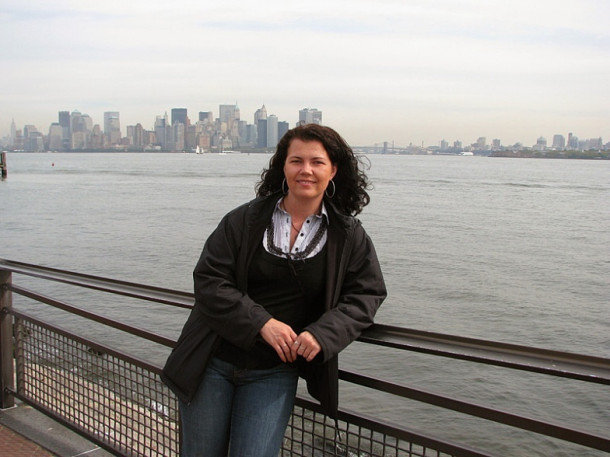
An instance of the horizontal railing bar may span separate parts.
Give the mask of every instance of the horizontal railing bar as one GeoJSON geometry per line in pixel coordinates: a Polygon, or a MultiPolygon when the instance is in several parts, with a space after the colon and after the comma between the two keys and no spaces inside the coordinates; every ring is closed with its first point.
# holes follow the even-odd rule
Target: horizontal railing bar
{"type": "Polygon", "coordinates": [[[162,367],[146,361],[138,357],[116,349],[104,344],[62,328],[58,326],[34,317],[26,313],[14,309],[9,313],[18,318],[73,340],[77,342],[90,347],[94,351],[101,354],[107,354],[121,359],[134,365],[156,374],[161,374],[162,367]]]}
{"type": "MultiPolygon", "coordinates": [[[[379,324],[375,324],[364,332],[359,340],[367,343],[426,353],[487,364],[610,385],[610,359],[581,355],[498,342],[434,333],[379,324]]],[[[77,273],[2,259],[0,259],[0,269],[42,278],[153,301],[188,308],[192,307],[193,295],[188,293],[77,273]]]]}
{"type": "Polygon", "coordinates": [[[560,439],[603,451],[610,452],[610,438],[596,435],[565,426],[518,415],[469,402],[459,400],[427,391],[389,382],[354,372],[340,370],[339,377],[344,381],[425,403],[503,424],[529,431],[560,439]]]}
{"type": "Polygon", "coordinates": [[[105,278],[62,270],[3,259],[0,259],[0,269],[39,278],[112,293],[175,306],[185,308],[192,308],[194,301],[194,297],[192,293],[138,284],[124,281],[105,278]]]}
{"type": "Polygon", "coordinates": [[[603,384],[610,385],[610,359],[505,343],[436,333],[379,324],[375,324],[364,332],[358,340],[366,343],[431,354],[539,373],[603,384]]]}
{"type": "MultiPolygon", "coordinates": [[[[358,341],[382,346],[521,370],[610,385],[610,359],[491,341],[409,329],[380,324],[374,324],[362,334],[358,341]]],[[[610,438],[596,435],[557,424],[542,421],[451,398],[433,393],[347,371],[340,370],[340,378],[349,382],[447,409],[608,452],[610,452],[610,438]]],[[[193,294],[184,292],[94,276],[7,260],[0,259],[0,270],[96,290],[189,309],[193,306],[194,299],[193,294]]],[[[158,343],[172,347],[176,341],[139,328],[133,327],[9,283],[4,285],[6,289],[77,315],[158,343]]],[[[93,350],[120,358],[157,374],[161,371],[160,367],[31,316],[13,308],[10,313],[19,318],[26,320],[86,345],[93,350]]],[[[359,422],[366,421],[365,416],[357,415],[359,422]]],[[[435,447],[443,442],[432,438],[435,447]]],[[[459,455],[484,456],[476,453],[459,455]]],[[[376,424],[383,423],[370,419],[376,424]]]]}
{"type": "Polygon", "coordinates": [[[125,332],[165,346],[172,347],[175,345],[175,340],[161,335],[156,334],[147,330],[126,324],[80,308],[35,292],[29,290],[22,287],[12,284],[7,286],[7,289],[18,294],[38,301],[93,321],[125,332]]]}
{"type": "MultiPolygon", "coordinates": [[[[379,420],[359,412],[354,412],[340,407],[338,414],[338,419],[348,423],[356,425],[400,439],[410,442],[432,449],[436,451],[462,457],[493,457],[493,455],[472,448],[442,440],[430,436],[422,432],[399,425],[394,424],[379,420]]],[[[319,413],[324,414],[319,404],[313,402],[298,394],[295,401],[296,405],[319,413]]]]}

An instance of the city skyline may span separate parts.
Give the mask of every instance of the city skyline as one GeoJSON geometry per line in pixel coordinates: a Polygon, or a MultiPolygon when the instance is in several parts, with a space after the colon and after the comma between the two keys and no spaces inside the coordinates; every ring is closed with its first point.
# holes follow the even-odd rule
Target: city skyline
{"type": "MultiPolygon", "coordinates": [[[[44,150],[92,149],[86,140],[79,146],[67,146],[49,139],[53,135],[70,137],[74,115],[84,131],[91,135],[106,136],[106,145],[101,140],[95,147],[109,149],[114,146],[133,146],[134,129],[138,128],[144,132],[157,134],[159,121],[163,120],[163,128],[181,124],[185,126],[198,126],[203,123],[208,127],[193,129],[190,143],[185,139],[186,132],[179,133],[182,142],[180,147],[168,147],[161,137],[153,139],[150,145],[163,144],[163,150],[193,150],[201,145],[203,151],[222,147],[222,139],[226,141],[224,149],[233,149],[274,147],[285,131],[301,123],[322,123],[322,110],[307,107],[298,109],[295,123],[280,119],[263,105],[254,112],[241,117],[240,105],[220,104],[215,117],[213,110],[192,112],[185,108],[171,108],[162,114],[156,114],[151,127],[147,128],[142,121],[132,125],[124,125],[121,121],[120,111],[103,112],[103,123],[96,121],[92,116],[77,109],[71,111],[63,110],[58,112],[57,119],[49,123],[47,128],[28,123],[21,128],[12,121],[9,135],[0,138],[0,145],[14,146],[15,133],[28,137],[28,131],[39,133],[45,140],[44,150]],[[259,119],[274,121],[270,127],[276,132],[268,144],[262,144],[257,138],[257,132],[246,132],[247,127],[256,129],[259,119]],[[199,142],[199,132],[209,137],[206,141],[199,142]],[[61,125],[68,127],[68,131],[61,133],[61,125]],[[250,123],[246,118],[252,118],[254,122],[250,123]],[[246,140],[252,134],[252,140],[246,140]],[[235,124],[232,134],[233,120],[235,124]],[[278,137],[278,121],[280,126],[278,137]],[[215,141],[212,136],[218,137],[215,141]]],[[[567,150],[610,149],[610,142],[599,136],[583,138],[571,131],[567,133],[556,133],[538,136],[535,143],[530,144],[519,141],[511,144],[503,142],[501,138],[489,138],[485,135],[472,139],[457,138],[453,140],[439,139],[433,144],[397,144],[393,141],[385,140],[371,144],[352,145],[364,147],[378,147],[382,150],[414,148],[436,148],[442,150],[471,150],[529,149],[542,150],[548,149],[567,150]]],[[[266,133],[263,141],[267,142],[266,133]]]]}
{"type": "Polygon", "coordinates": [[[85,2],[26,0],[7,0],[0,8],[0,36],[5,44],[0,61],[4,69],[0,76],[0,137],[8,136],[12,118],[18,125],[33,124],[43,131],[61,107],[79,110],[101,120],[104,112],[121,111],[122,125],[149,124],[152,116],[178,105],[194,112],[236,101],[244,113],[251,113],[264,103],[279,117],[294,125],[296,107],[317,106],[325,111],[325,124],[334,128],[352,144],[373,144],[389,141],[398,144],[436,144],[442,140],[476,141],[479,136],[502,139],[503,144],[536,144],[539,137],[572,132],[583,138],[610,138],[610,33],[606,25],[610,4],[604,0],[549,0],[501,2],[442,0],[437,2],[378,0],[343,0],[297,4],[271,0],[263,5],[238,0],[229,4],[184,1],[177,5],[156,0],[126,2],[85,2]]]}

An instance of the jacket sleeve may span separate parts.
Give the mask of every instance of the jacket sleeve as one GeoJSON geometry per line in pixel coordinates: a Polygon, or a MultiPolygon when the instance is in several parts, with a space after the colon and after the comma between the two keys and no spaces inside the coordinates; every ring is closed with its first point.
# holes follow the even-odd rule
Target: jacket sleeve
{"type": "Polygon", "coordinates": [[[244,237],[245,225],[245,209],[238,208],[225,216],[206,242],[193,274],[194,282],[195,305],[204,317],[207,325],[222,338],[244,349],[248,349],[253,345],[260,329],[272,317],[264,308],[256,303],[244,292],[239,287],[237,278],[239,265],[245,257],[244,253],[240,253],[244,237]]]}
{"type": "Polygon", "coordinates": [[[335,290],[339,290],[338,296],[333,297],[333,307],[324,313],[318,320],[307,326],[306,330],[312,333],[322,348],[322,361],[326,362],[335,356],[348,345],[360,336],[363,330],[372,325],[378,308],[386,297],[387,293],[382,273],[373,243],[359,222],[354,229],[353,238],[347,242],[345,247],[346,251],[343,255],[345,263],[343,267],[339,266],[339,275],[338,280],[343,283],[335,290]]]}

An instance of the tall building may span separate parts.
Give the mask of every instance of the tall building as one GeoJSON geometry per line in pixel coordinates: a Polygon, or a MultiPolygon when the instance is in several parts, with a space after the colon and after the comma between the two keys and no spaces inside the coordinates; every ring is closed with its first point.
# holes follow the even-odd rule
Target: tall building
{"type": "Polygon", "coordinates": [[[110,146],[120,144],[121,140],[120,119],[119,112],[104,112],[104,126],[103,130],[107,140],[110,146]]]}
{"type": "Polygon", "coordinates": [[[171,127],[167,113],[163,116],[157,116],[155,121],[154,128],[155,136],[156,134],[157,143],[161,148],[162,151],[171,150],[172,135],[172,131],[171,127]]]}
{"type": "Polygon", "coordinates": [[[87,148],[95,150],[100,150],[109,146],[107,142],[104,134],[99,124],[95,124],[92,128],[90,133],[88,135],[88,141],[87,148]]]}
{"type": "Polygon", "coordinates": [[[145,138],[145,132],[143,126],[139,123],[134,127],[133,132],[133,145],[137,147],[142,147],[146,145],[145,138]]]}
{"type": "Polygon", "coordinates": [[[173,139],[173,143],[171,149],[173,151],[185,151],[185,143],[186,125],[180,122],[176,122],[178,123],[172,125],[173,139]]]}
{"type": "Polygon", "coordinates": [[[256,124],[257,128],[257,147],[262,148],[267,148],[267,118],[264,119],[259,119],[256,124]]]}
{"type": "Polygon", "coordinates": [[[70,129],[71,124],[70,119],[70,115],[69,111],[59,111],[58,116],[59,125],[61,126],[62,130],[62,145],[61,149],[66,150],[70,149],[71,130],[70,129]]]}
{"type": "Polygon", "coordinates": [[[51,124],[49,128],[48,141],[48,150],[55,151],[59,151],[63,150],[64,146],[63,137],[63,129],[61,125],[57,122],[51,124]]]}
{"type": "Polygon", "coordinates": [[[11,124],[10,131],[10,144],[8,145],[12,146],[15,144],[16,136],[17,136],[16,133],[17,131],[15,122],[13,117],[11,124]]]}
{"type": "Polygon", "coordinates": [[[185,125],[183,126],[189,125],[188,117],[186,108],[173,108],[171,111],[171,124],[174,125],[178,123],[185,125]]]}
{"type": "Polygon", "coordinates": [[[267,118],[267,111],[265,105],[261,105],[263,106],[257,110],[256,111],[254,115],[254,125],[257,125],[259,120],[266,120],[267,118]]]}
{"type": "Polygon", "coordinates": [[[267,142],[266,146],[269,148],[273,148],[277,146],[278,140],[278,120],[277,116],[272,114],[267,117],[267,142]]]}
{"type": "Polygon", "coordinates": [[[547,146],[547,142],[546,138],[542,137],[538,137],[536,145],[534,145],[533,149],[539,151],[543,151],[545,150],[547,146]]]}
{"type": "Polygon", "coordinates": [[[573,135],[571,131],[568,136],[567,148],[570,150],[578,150],[579,144],[579,140],[577,136],[573,135]]]}
{"type": "Polygon", "coordinates": [[[240,119],[240,111],[237,105],[219,105],[219,120],[221,124],[221,128],[227,132],[231,136],[235,136],[234,134],[237,132],[238,122],[240,119]]]}
{"type": "Polygon", "coordinates": [[[26,140],[32,135],[38,132],[38,129],[33,125],[32,125],[29,124],[24,126],[23,133],[24,139],[26,140]]]}
{"type": "Polygon", "coordinates": [[[309,124],[313,123],[314,124],[322,124],[322,113],[320,110],[313,108],[314,109],[307,108],[299,110],[299,125],[309,124]]]}
{"type": "Polygon", "coordinates": [[[566,145],[565,137],[560,134],[556,134],[553,136],[553,140],[552,147],[557,150],[564,150],[566,145]]]}
{"type": "Polygon", "coordinates": [[[206,111],[208,112],[199,112],[199,122],[202,122],[213,123],[214,121],[213,113],[210,111],[206,111]]]}
{"type": "Polygon", "coordinates": [[[289,129],[289,123],[285,121],[281,121],[279,122],[278,123],[278,142],[284,136],[289,129]]]}
{"type": "Polygon", "coordinates": [[[70,133],[71,135],[76,132],[83,132],[86,130],[84,122],[82,118],[82,113],[77,110],[73,110],[70,114],[70,133]]]}

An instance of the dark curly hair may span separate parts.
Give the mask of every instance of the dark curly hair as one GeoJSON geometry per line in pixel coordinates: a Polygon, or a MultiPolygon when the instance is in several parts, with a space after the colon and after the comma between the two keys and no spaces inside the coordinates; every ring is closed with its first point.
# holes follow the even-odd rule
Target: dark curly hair
{"type": "Polygon", "coordinates": [[[332,163],[337,166],[337,172],[333,179],[336,191],[331,200],[338,210],[348,215],[358,215],[371,200],[366,190],[370,188],[367,176],[364,172],[360,158],[355,155],[352,149],[340,135],[332,128],[316,124],[304,124],[290,130],[282,137],[277,146],[276,151],[270,160],[268,169],[264,169],[261,175],[261,179],[256,186],[256,195],[265,197],[281,190],[284,177],[283,170],[290,144],[295,138],[304,141],[317,141],[321,143],[328,154],[332,163]]]}

